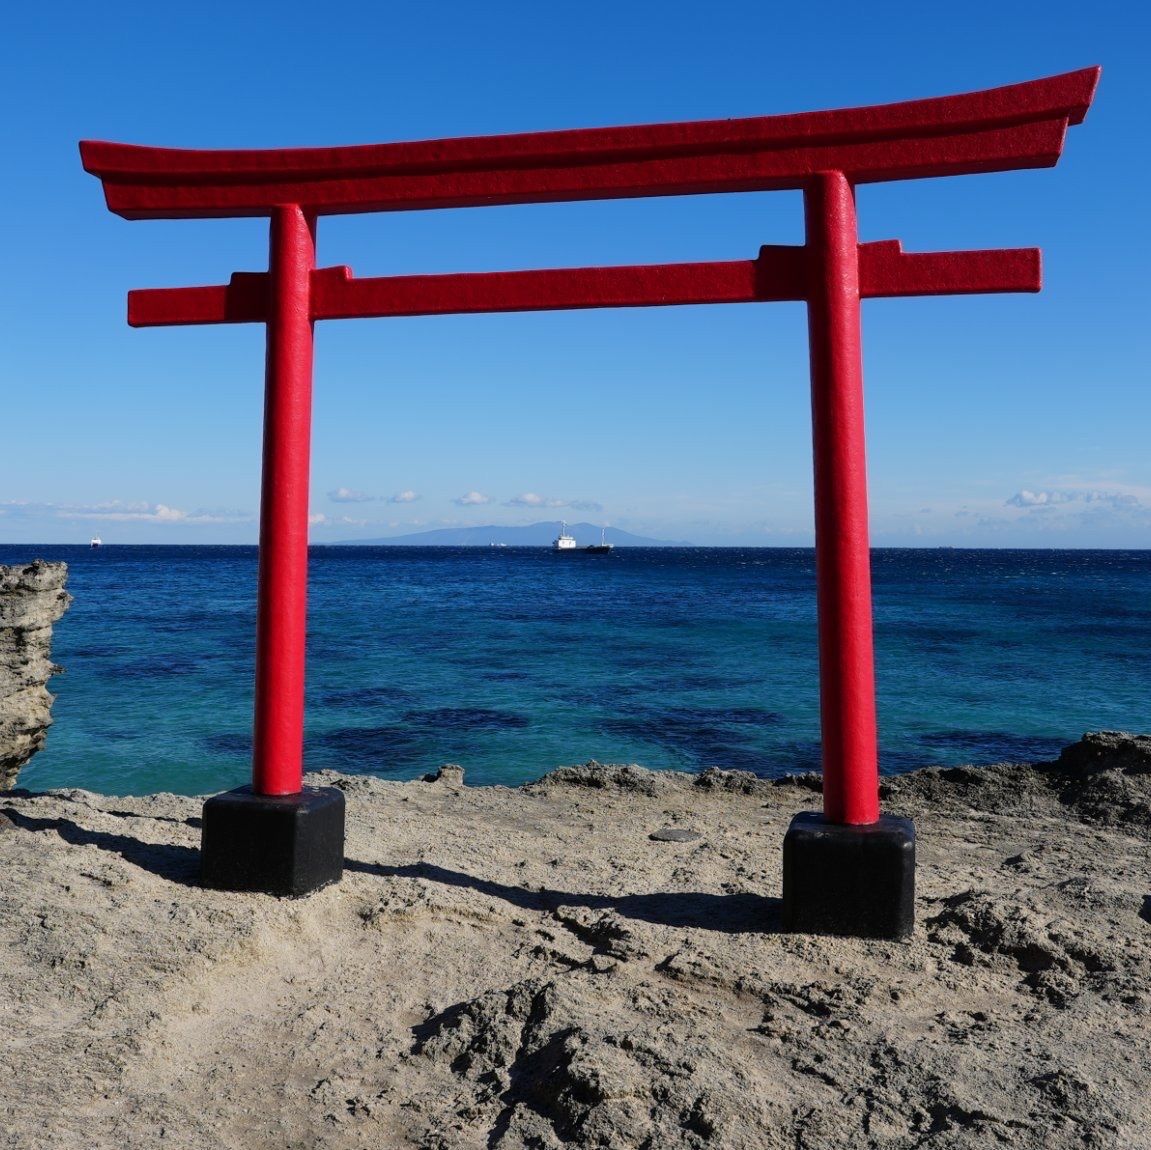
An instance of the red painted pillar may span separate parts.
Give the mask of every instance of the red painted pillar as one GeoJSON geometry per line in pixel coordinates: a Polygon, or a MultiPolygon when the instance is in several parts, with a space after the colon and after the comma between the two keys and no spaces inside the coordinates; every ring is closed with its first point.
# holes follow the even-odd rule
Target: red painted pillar
{"type": "Polygon", "coordinates": [[[824,817],[831,823],[858,825],[879,820],[877,746],[861,348],[858,241],[853,187],[842,172],[825,172],[812,177],[805,189],[809,333],[811,362],[824,800],[824,817]]]}
{"type": "Polygon", "coordinates": [[[315,266],[315,221],[296,205],[275,208],[270,220],[270,295],[267,328],[266,381],[260,535],[253,768],[253,790],[260,795],[295,795],[302,790],[310,446],[313,337],[310,296],[311,273],[315,266]]]}

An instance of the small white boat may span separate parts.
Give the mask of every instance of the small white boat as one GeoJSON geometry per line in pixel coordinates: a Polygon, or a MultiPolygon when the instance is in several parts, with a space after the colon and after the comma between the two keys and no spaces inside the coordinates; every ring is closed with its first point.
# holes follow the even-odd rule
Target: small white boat
{"type": "Polygon", "coordinates": [[[573,550],[577,548],[577,543],[574,537],[566,533],[566,522],[561,522],[561,528],[559,536],[553,542],[553,549],[557,551],[573,550]]]}
{"type": "Polygon", "coordinates": [[[102,546],[102,539],[98,536],[93,536],[90,541],[90,548],[94,549],[98,548],[102,546]]]}

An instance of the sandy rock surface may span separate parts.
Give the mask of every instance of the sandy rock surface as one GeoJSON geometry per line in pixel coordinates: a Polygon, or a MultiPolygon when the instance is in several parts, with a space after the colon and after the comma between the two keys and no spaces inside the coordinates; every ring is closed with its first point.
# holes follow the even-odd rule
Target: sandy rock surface
{"type": "Polygon", "coordinates": [[[47,729],[51,724],[51,706],[54,698],[47,689],[47,680],[61,670],[50,659],[52,627],[72,602],[64,587],[68,565],[38,560],[28,565],[0,566],[0,792],[15,785],[21,767],[44,745],[47,729]]]}
{"type": "Polygon", "coordinates": [[[408,784],[327,774],[308,781],[342,787],[348,800],[347,872],[341,884],[296,901],[204,890],[195,885],[200,801],[184,797],[110,798],[79,791],[0,795],[0,1003],[0,1146],[22,1148],[389,1148],[774,1148],[1151,1147],[1151,740],[1106,734],[1069,748],[1058,764],[924,771],[885,783],[885,809],[915,818],[919,840],[917,932],[906,944],[797,936],[778,932],[782,835],[793,812],[819,807],[816,779],[769,782],[717,770],[694,776],[612,767],[565,768],[524,789],[468,788],[458,772],[408,784]]]}

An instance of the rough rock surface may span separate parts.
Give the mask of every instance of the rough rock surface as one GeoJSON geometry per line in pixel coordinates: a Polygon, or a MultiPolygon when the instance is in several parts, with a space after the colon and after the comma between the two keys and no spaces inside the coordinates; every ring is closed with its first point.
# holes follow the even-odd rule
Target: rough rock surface
{"type": "Polygon", "coordinates": [[[343,788],[348,801],[347,869],[343,883],[298,901],[204,890],[195,885],[200,801],[181,797],[109,798],[78,791],[0,797],[0,936],[5,1004],[0,1045],[0,1145],[21,1150],[131,1148],[546,1150],[566,1146],[620,1150],[913,1150],[1010,1146],[1017,1150],[1151,1147],[1151,837],[1149,740],[1112,734],[1090,736],[1053,763],[923,771],[886,782],[887,810],[915,817],[919,839],[917,930],[904,944],[779,933],[780,844],[792,813],[818,805],[816,779],[765,781],[731,771],[686,775],[598,765],[560,770],[523,789],[469,788],[457,769],[429,784],[323,774],[309,780],[343,788]],[[699,838],[651,837],[666,830],[693,831],[699,838]]]}
{"type": "Polygon", "coordinates": [[[52,696],[46,686],[49,677],[61,671],[50,659],[52,627],[72,602],[64,587],[68,565],[39,560],[23,566],[0,566],[0,792],[15,785],[20,769],[44,744],[51,717],[52,696]]]}

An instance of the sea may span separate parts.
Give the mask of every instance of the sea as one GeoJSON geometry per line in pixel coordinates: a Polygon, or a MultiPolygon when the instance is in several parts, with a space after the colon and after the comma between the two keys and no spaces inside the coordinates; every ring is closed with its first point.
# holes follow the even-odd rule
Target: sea
{"type": "MultiPolygon", "coordinates": [[[[618,548],[610,554],[556,553],[544,548],[322,546],[311,549],[305,766],[407,781],[449,762],[463,765],[469,785],[519,785],[559,766],[595,761],[695,772],[713,766],[772,776],[819,769],[818,668],[814,554],[810,549],[618,548]]],[[[875,549],[872,557],[881,770],[895,774],[921,766],[1049,759],[1088,730],[1151,731],[1151,551],[937,549],[875,549]]],[[[226,546],[1,546],[0,563],[66,560],[74,603],[54,631],[52,658],[66,669],[50,686],[56,697],[46,747],[22,770],[20,787],[81,788],[112,794],[219,792],[248,781],[250,765],[257,548],[226,546]]]]}

